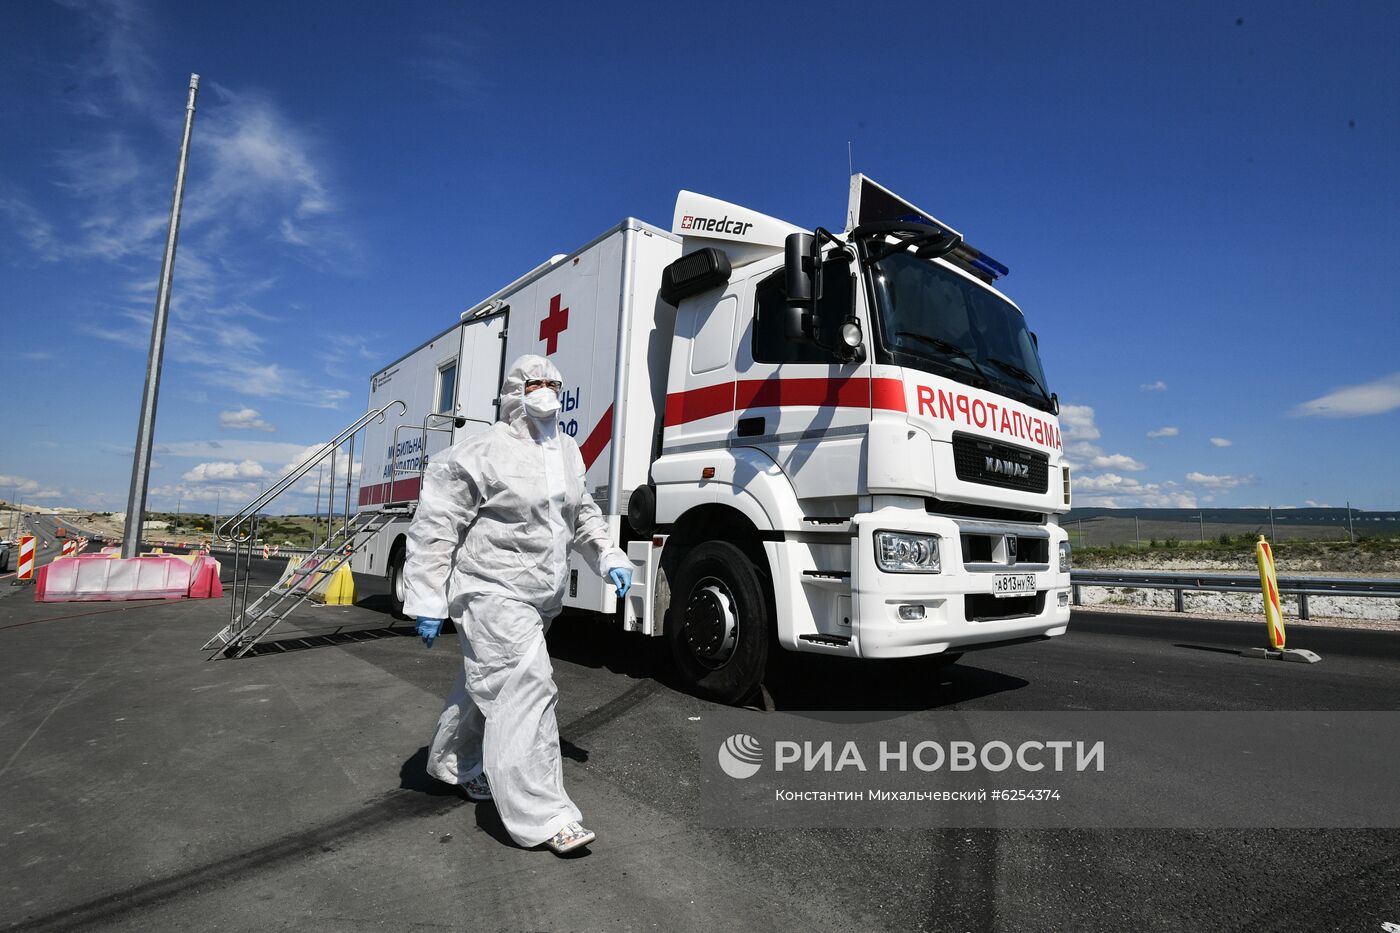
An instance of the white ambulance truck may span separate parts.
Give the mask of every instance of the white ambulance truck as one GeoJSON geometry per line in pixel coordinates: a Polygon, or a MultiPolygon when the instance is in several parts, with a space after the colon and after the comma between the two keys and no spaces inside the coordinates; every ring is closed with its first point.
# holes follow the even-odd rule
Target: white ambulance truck
{"type": "Polygon", "coordinates": [[[1064,634],[1069,620],[1070,551],[1057,517],[1070,508],[1070,474],[1062,454],[1057,398],[1046,389],[1036,342],[1019,309],[992,285],[1007,269],[967,244],[956,231],[861,175],[852,178],[845,231],[807,231],[736,205],[682,190],[669,232],[629,218],[572,253],[556,256],[464,312],[459,322],[371,377],[370,407],[402,399],[408,413],[367,429],[358,507],[404,512],[355,555],[356,572],[385,575],[400,608],[407,527],[425,464],[447,446],[481,431],[495,419],[503,366],[524,352],[555,360],[565,377],[560,425],[581,446],[589,488],[635,567],[634,586],[624,602],[576,556],[570,563],[567,606],[617,615],[624,629],[667,639],[681,676],[700,694],[729,703],[756,689],[770,651],[780,649],[864,658],[935,656],[930,663],[947,663],[968,651],[1064,634]]]}

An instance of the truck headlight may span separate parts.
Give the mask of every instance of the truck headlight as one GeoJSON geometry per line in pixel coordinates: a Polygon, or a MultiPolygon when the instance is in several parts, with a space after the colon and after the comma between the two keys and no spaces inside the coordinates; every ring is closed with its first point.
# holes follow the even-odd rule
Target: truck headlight
{"type": "Polygon", "coordinates": [[[1069,541],[1062,541],[1059,545],[1059,573],[1069,573],[1072,568],[1072,560],[1071,547],[1069,541]]]}
{"type": "Polygon", "coordinates": [[[938,543],[938,537],[933,535],[910,534],[880,531],[874,537],[877,564],[881,570],[888,572],[913,573],[937,573],[941,571],[938,543]]]}

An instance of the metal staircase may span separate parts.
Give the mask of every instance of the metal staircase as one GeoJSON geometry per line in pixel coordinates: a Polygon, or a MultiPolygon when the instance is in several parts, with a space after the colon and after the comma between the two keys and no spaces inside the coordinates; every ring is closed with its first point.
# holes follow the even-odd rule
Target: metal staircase
{"type": "Polygon", "coordinates": [[[406,506],[350,514],[355,438],[359,431],[375,419],[383,420],[387,411],[397,405],[406,412],[405,403],[397,400],[366,413],[287,472],[278,482],[218,527],[214,534],[232,549],[233,572],[229,623],[204,645],[204,650],[213,650],[212,657],[242,657],[311,596],[315,576],[334,573],[383,528],[408,511],[406,506]],[[348,456],[345,477],[345,510],[339,525],[335,521],[333,505],[328,511],[326,538],[293,570],[249,604],[251,566],[258,543],[259,513],[326,458],[330,456],[332,497],[336,487],[336,452],[348,444],[348,456]]]}

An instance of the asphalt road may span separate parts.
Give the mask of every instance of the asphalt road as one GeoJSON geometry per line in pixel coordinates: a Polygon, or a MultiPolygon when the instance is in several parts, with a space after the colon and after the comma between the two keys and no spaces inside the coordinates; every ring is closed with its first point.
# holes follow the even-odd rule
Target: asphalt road
{"type": "MultiPolygon", "coordinates": [[[[278,630],[273,647],[241,661],[204,661],[197,647],[226,621],[227,601],[126,605],[0,603],[0,794],[0,928],[233,929],[712,930],[1373,930],[1400,919],[1400,831],[829,830],[723,831],[704,828],[695,794],[697,721],[716,709],[676,689],[656,645],[586,617],[562,617],[550,632],[566,783],[601,840],[582,858],[564,860],[511,846],[491,807],[468,804],[422,775],[424,745],[459,660],[450,636],[426,651],[405,622],[392,627],[372,583],[357,607],[304,609],[297,617],[304,630],[278,630]]],[[[1400,635],[1299,628],[1293,638],[1324,656],[1317,666],[1244,661],[1228,650],[1257,644],[1261,626],[1187,619],[1080,613],[1063,639],[975,654],[941,673],[913,666],[799,660],[776,671],[768,692],[774,709],[899,710],[913,732],[954,710],[1400,709],[1400,635]]],[[[281,563],[256,563],[266,583],[281,563]]]]}
{"type": "Polygon", "coordinates": [[[18,544],[20,535],[33,535],[38,539],[36,543],[36,568],[45,565],[60,555],[64,540],[86,533],[82,528],[67,523],[61,516],[34,513],[20,522],[18,531],[14,536],[7,572],[0,574],[0,582],[8,582],[15,578],[18,565],[18,544]],[[66,538],[59,537],[57,533],[60,528],[65,529],[66,538]]]}

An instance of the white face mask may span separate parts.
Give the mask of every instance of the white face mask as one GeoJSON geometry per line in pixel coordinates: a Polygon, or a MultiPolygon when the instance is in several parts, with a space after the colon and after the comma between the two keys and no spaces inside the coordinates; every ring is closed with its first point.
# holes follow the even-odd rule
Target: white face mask
{"type": "Polygon", "coordinates": [[[560,400],[558,394],[553,390],[547,387],[541,387],[525,394],[524,403],[526,410],[532,417],[543,420],[553,417],[560,409],[560,400]]]}

